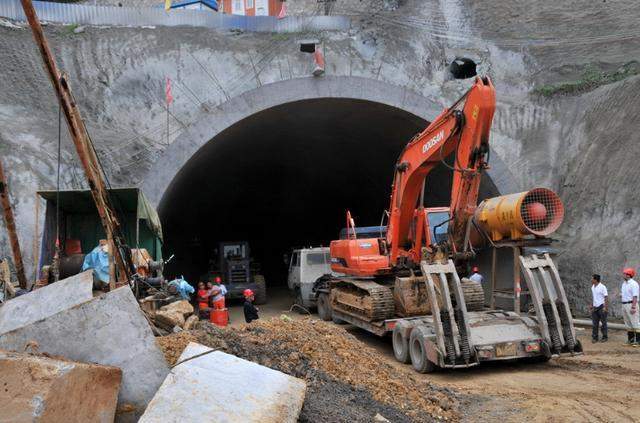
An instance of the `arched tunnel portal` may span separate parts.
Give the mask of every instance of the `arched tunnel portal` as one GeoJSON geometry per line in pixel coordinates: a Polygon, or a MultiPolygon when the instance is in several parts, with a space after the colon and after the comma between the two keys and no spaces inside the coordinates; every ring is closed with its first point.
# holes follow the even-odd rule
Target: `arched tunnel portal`
{"type": "MultiPolygon", "coordinates": [[[[235,113],[235,121],[207,134],[206,124],[176,140],[152,172],[151,199],[158,202],[165,236],[165,255],[175,254],[176,258],[168,270],[169,274],[182,274],[193,282],[206,272],[220,241],[249,241],[253,258],[262,265],[268,284],[286,284],[286,269],[282,256],[294,247],[328,245],[344,226],[346,209],[351,210],[358,226],[378,225],[388,205],[395,161],[406,143],[429,123],[424,117],[437,115],[438,107],[400,88],[375,82],[370,91],[354,85],[353,81],[339,81],[350,89],[337,91],[335,82],[324,94],[315,80],[310,80],[304,98],[276,100],[245,115],[227,106],[227,115],[235,113]],[[171,180],[163,190],[162,179],[171,180]],[[366,92],[374,93],[374,99],[362,94],[366,92]],[[404,99],[404,104],[397,104],[396,99],[404,99]]],[[[440,166],[429,175],[425,205],[441,206],[449,204],[451,173],[446,166],[440,166]]],[[[496,194],[495,187],[487,177],[482,186],[482,196],[496,194]]],[[[296,94],[286,87],[279,87],[291,96],[296,94]]],[[[372,81],[366,80],[360,84],[371,85],[372,81]]],[[[216,120],[216,113],[208,119],[216,120]]]]}

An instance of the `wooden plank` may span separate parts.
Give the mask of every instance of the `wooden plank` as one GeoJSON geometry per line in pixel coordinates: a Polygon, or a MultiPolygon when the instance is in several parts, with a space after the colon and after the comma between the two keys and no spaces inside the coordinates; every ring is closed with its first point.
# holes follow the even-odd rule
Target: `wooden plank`
{"type": "Polygon", "coordinates": [[[521,267],[533,302],[541,333],[542,336],[548,345],[552,346],[550,335],[548,328],[548,324],[542,305],[542,299],[537,282],[533,273],[528,267],[524,265],[525,258],[522,256],[518,257],[522,266],[521,267]]]}

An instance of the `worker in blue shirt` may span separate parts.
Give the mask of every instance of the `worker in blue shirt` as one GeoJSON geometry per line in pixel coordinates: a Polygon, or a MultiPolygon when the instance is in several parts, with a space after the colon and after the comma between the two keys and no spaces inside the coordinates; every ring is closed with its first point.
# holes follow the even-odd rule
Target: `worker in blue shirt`
{"type": "Polygon", "coordinates": [[[189,301],[190,299],[190,294],[193,294],[195,291],[194,287],[189,284],[182,275],[181,277],[173,280],[168,284],[167,290],[173,295],[179,294],[182,299],[189,301]]]}

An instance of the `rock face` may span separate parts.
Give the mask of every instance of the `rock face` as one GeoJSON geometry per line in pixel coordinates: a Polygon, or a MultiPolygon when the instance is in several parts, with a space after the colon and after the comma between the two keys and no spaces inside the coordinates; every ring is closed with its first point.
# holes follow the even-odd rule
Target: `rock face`
{"type": "MultiPolygon", "coordinates": [[[[567,216],[560,233],[559,268],[575,308],[583,311],[589,294],[588,278],[593,271],[604,274],[613,300],[617,294],[621,267],[640,264],[640,252],[632,235],[640,223],[640,217],[633,207],[640,199],[633,173],[639,134],[637,129],[639,80],[638,76],[568,95],[538,96],[534,89],[583,79],[586,69],[611,72],[638,56],[638,44],[633,36],[640,14],[636,1],[598,2],[545,2],[533,8],[526,2],[499,2],[420,0],[363,2],[358,0],[344,0],[331,5],[330,13],[355,15],[351,31],[320,35],[327,63],[325,77],[357,77],[392,85],[446,107],[468,87],[470,80],[452,80],[446,68],[457,55],[475,59],[480,73],[489,73],[497,89],[498,106],[492,131],[492,161],[499,157],[508,167],[505,178],[518,190],[542,185],[557,190],[566,204],[567,216]]],[[[176,149],[174,156],[161,157],[179,139],[190,134],[212,138],[193,124],[205,120],[215,122],[220,133],[232,127],[231,115],[219,116],[219,107],[239,99],[248,106],[254,105],[258,90],[282,81],[310,79],[310,56],[300,52],[294,35],[279,34],[268,41],[263,34],[232,34],[197,28],[87,28],[78,35],[64,26],[48,25],[45,30],[61,69],[69,74],[75,97],[113,185],[149,184],[151,167],[167,168],[175,159],[185,159],[186,149],[176,149]],[[163,84],[167,75],[175,79],[168,133],[163,84]]],[[[9,186],[27,267],[32,268],[37,249],[35,190],[56,186],[57,103],[28,29],[0,26],[0,68],[4,78],[0,88],[0,154],[9,173],[9,186]]],[[[62,129],[62,189],[81,188],[84,184],[76,154],[62,129]]],[[[316,14],[325,13],[315,0],[290,1],[289,13],[316,14]]],[[[9,255],[6,233],[0,220],[0,255],[9,255]]],[[[314,89],[300,91],[297,101],[314,96],[314,89]]],[[[592,75],[586,84],[600,83],[592,75]]]]}
{"type": "Polygon", "coordinates": [[[116,367],[82,363],[50,357],[0,350],[0,387],[0,401],[2,408],[0,420],[14,423],[27,422],[91,422],[110,423],[114,421],[118,393],[122,377],[122,371],[116,367]]]}

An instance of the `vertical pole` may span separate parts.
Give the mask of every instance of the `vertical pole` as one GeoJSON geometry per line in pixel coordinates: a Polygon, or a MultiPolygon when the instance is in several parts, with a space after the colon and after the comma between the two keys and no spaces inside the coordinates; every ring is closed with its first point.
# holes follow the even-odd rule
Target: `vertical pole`
{"type": "Polygon", "coordinates": [[[491,279],[491,286],[490,307],[492,310],[495,309],[495,296],[496,282],[497,260],[497,248],[493,247],[492,252],[492,256],[491,279]]]}
{"type": "Polygon", "coordinates": [[[109,271],[109,291],[116,289],[116,279],[117,279],[115,262],[114,260],[115,246],[112,235],[110,232],[107,235],[109,271]]]}
{"type": "Polygon", "coordinates": [[[520,269],[520,247],[514,246],[513,249],[514,273],[514,312],[518,314],[521,312],[520,305],[521,280],[520,269]]]}
{"type": "Polygon", "coordinates": [[[25,289],[27,288],[27,284],[19,241],[17,234],[14,216],[9,197],[7,182],[2,164],[0,160],[0,203],[4,213],[4,219],[7,230],[14,261],[14,263],[20,288],[25,289]]]}
{"type": "Polygon", "coordinates": [[[39,252],[40,248],[39,237],[39,220],[40,198],[36,192],[35,197],[35,217],[33,247],[33,257],[34,265],[33,280],[35,284],[39,278],[39,252]]]}

